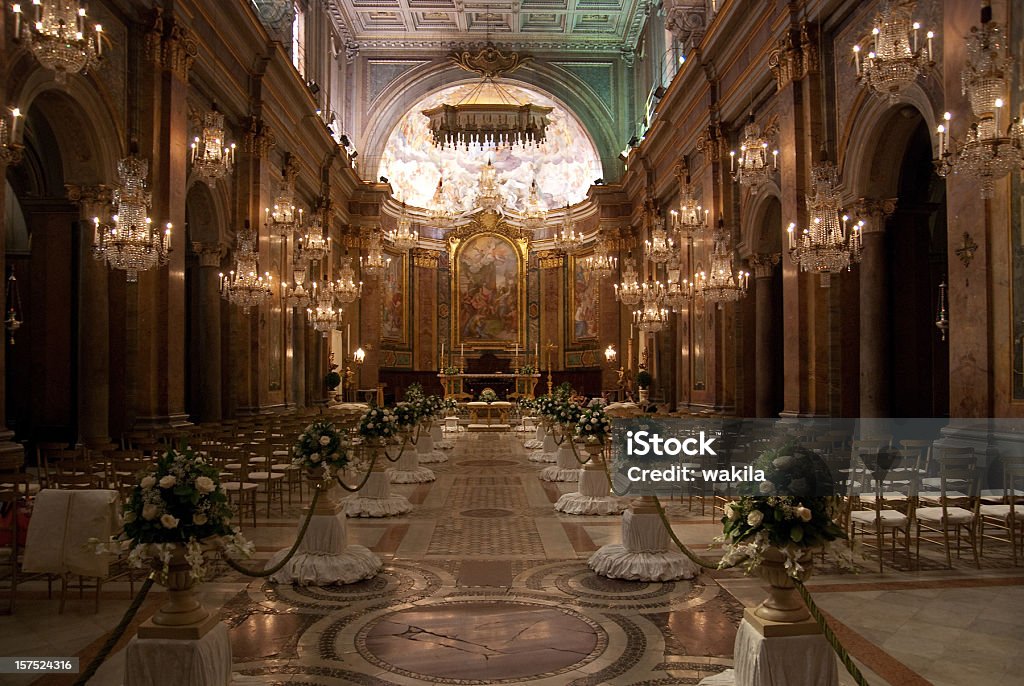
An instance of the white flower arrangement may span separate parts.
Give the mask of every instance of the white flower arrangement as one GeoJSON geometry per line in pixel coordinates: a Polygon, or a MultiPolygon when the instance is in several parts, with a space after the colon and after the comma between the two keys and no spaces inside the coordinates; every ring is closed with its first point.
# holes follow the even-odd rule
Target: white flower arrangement
{"type": "Polygon", "coordinates": [[[389,439],[395,436],[399,429],[395,414],[387,408],[371,407],[364,414],[359,423],[358,434],[365,439],[378,442],[384,439],[389,439]]]}
{"type": "Polygon", "coordinates": [[[576,434],[589,442],[603,443],[611,433],[612,424],[610,419],[605,413],[601,406],[596,406],[582,412],[576,426],[576,434]]]}
{"type": "Polygon", "coordinates": [[[336,471],[342,469],[348,464],[350,456],[342,434],[331,422],[324,420],[315,420],[300,433],[293,451],[293,463],[307,470],[315,470],[324,467],[327,476],[336,471]]]}

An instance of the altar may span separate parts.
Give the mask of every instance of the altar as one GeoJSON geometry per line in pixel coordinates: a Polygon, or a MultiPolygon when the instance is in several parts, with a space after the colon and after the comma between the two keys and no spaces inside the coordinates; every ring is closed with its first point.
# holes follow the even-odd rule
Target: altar
{"type": "Polygon", "coordinates": [[[470,413],[470,422],[467,428],[468,431],[510,431],[509,414],[512,408],[512,404],[506,401],[483,402],[467,402],[466,406],[470,413]]]}
{"type": "Polygon", "coordinates": [[[444,390],[446,399],[451,398],[460,401],[468,401],[478,397],[483,388],[492,388],[500,398],[510,401],[534,398],[534,389],[541,378],[539,374],[509,374],[496,372],[487,373],[438,374],[438,377],[444,390]]]}

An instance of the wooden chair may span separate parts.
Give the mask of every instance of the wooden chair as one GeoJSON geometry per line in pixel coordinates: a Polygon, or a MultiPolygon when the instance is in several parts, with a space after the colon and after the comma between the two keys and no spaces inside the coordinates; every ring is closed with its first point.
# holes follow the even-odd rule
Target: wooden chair
{"type": "Polygon", "coordinates": [[[19,539],[21,535],[18,509],[23,501],[21,494],[16,490],[0,489],[0,509],[5,515],[0,521],[0,592],[6,592],[8,601],[6,610],[0,610],[0,614],[13,614],[15,610],[17,588],[19,579],[21,548],[19,539]]]}
{"type": "Polygon", "coordinates": [[[979,491],[980,475],[977,469],[976,458],[972,455],[938,457],[940,490],[933,495],[939,504],[935,506],[917,507],[914,512],[916,523],[916,552],[920,560],[920,541],[942,545],[945,551],[948,568],[952,568],[951,555],[951,532],[955,537],[959,559],[963,533],[967,535],[976,567],[980,569],[978,538],[979,504],[979,491]],[[923,531],[933,533],[935,537],[922,536],[923,531]]]}
{"type": "Polygon", "coordinates": [[[1003,470],[1003,502],[981,504],[979,508],[981,552],[984,556],[984,543],[986,539],[1009,543],[1014,566],[1018,565],[1018,546],[1024,554],[1024,501],[1021,496],[1024,489],[1024,461],[1004,459],[1003,470]],[[986,527],[1005,531],[1005,538],[986,532],[986,527]]]}
{"type": "Polygon", "coordinates": [[[221,485],[227,496],[229,503],[235,507],[238,520],[242,521],[247,511],[251,514],[252,526],[256,526],[256,495],[259,487],[257,483],[249,481],[247,477],[247,464],[238,450],[220,448],[210,450],[210,461],[220,471],[221,485]]]}

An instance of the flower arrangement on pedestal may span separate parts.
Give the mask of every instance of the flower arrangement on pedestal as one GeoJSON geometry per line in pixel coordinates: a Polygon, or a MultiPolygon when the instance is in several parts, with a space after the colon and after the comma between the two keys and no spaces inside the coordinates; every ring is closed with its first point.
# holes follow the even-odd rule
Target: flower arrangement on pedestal
{"type": "Polygon", "coordinates": [[[423,399],[425,395],[421,384],[417,383],[412,383],[405,390],[405,400],[409,402],[415,402],[423,399]]]}
{"type": "Polygon", "coordinates": [[[344,444],[343,437],[333,423],[323,420],[315,420],[304,429],[299,435],[294,450],[293,464],[301,467],[310,472],[323,468],[323,477],[328,477],[347,466],[350,460],[347,448],[344,444]]]}
{"type": "Polygon", "coordinates": [[[544,395],[537,398],[535,402],[535,406],[542,418],[549,422],[557,422],[558,411],[560,407],[561,403],[553,397],[548,395],[544,395]]]}
{"type": "Polygon", "coordinates": [[[538,371],[536,367],[530,364],[522,365],[518,370],[519,375],[532,375],[538,373],[538,371]]]}
{"type": "Polygon", "coordinates": [[[485,389],[480,393],[479,400],[488,404],[498,401],[498,397],[495,391],[489,389],[485,389]]]}
{"type": "Polygon", "coordinates": [[[395,419],[399,431],[409,431],[417,424],[420,418],[419,409],[416,404],[409,402],[402,402],[395,405],[393,412],[395,419]]]}
{"type": "Polygon", "coordinates": [[[720,567],[742,562],[748,572],[760,566],[770,548],[782,553],[785,569],[790,576],[797,577],[805,572],[803,562],[811,551],[823,548],[843,564],[851,564],[847,547],[838,541],[846,538],[846,533],[834,521],[841,508],[841,498],[832,495],[834,486],[827,466],[815,453],[787,444],[781,448],[765,450],[754,463],[754,473],[762,471],[765,479],[757,483],[744,483],[746,492],[736,501],[726,504],[722,520],[723,534],[715,540],[723,543],[725,551],[720,567]]]}
{"type": "Polygon", "coordinates": [[[140,480],[131,493],[124,507],[123,530],[116,540],[127,542],[130,548],[129,562],[139,568],[149,559],[157,559],[163,564],[163,576],[167,576],[172,557],[183,547],[191,579],[201,580],[206,572],[204,546],[215,540],[231,553],[250,557],[254,548],[231,523],[232,511],[225,492],[220,485],[219,470],[188,448],[167,450],[149,469],[140,473],[140,480]]]}
{"type": "Polygon", "coordinates": [[[360,420],[357,431],[360,436],[370,442],[380,443],[395,436],[399,430],[395,414],[389,408],[371,407],[364,414],[360,420]]]}
{"type": "Polygon", "coordinates": [[[584,439],[587,444],[603,445],[608,439],[611,433],[611,420],[605,413],[602,407],[596,406],[583,411],[576,425],[576,435],[584,439]]]}
{"type": "Polygon", "coordinates": [[[443,368],[441,373],[444,375],[453,376],[460,375],[461,371],[458,367],[452,366],[447,367],[443,368]]]}
{"type": "Polygon", "coordinates": [[[444,402],[438,395],[427,395],[421,401],[420,412],[421,420],[428,423],[440,416],[444,407],[444,402]]]}
{"type": "Polygon", "coordinates": [[[458,410],[458,402],[453,398],[446,398],[442,400],[442,409],[446,415],[450,415],[458,410]]]}
{"type": "Polygon", "coordinates": [[[557,410],[556,421],[566,426],[574,426],[578,424],[583,413],[583,409],[576,402],[570,401],[562,401],[557,410]]]}

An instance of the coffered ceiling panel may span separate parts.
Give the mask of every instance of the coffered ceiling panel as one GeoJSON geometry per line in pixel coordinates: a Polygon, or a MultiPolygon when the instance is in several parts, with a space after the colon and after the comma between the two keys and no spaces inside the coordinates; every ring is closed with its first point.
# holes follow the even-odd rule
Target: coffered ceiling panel
{"type": "Polygon", "coordinates": [[[393,49],[397,44],[410,51],[435,49],[460,43],[477,44],[488,37],[501,47],[530,51],[616,52],[634,47],[651,0],[329,0],[332,18],[350,49],[393,49]]]}

